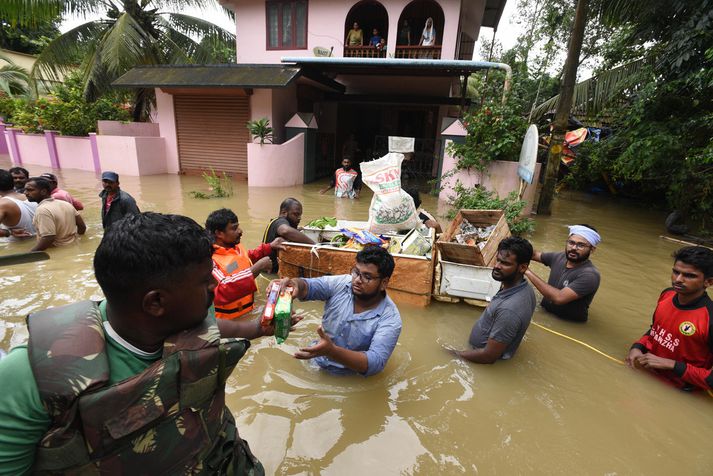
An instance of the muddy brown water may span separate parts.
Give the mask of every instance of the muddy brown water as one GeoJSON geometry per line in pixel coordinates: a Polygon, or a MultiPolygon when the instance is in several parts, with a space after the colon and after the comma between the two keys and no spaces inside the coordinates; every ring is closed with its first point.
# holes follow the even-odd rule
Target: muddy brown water
{"type": "MultiPolygon", "coordinates": [[[[399,344],[384,372],[371,378],[329,376],[290,355],[314,338],[323,306],[319,303],[298,303],[298,309],[307,317],[281,346],[268,337],[255,342],[228,382],[228,405],[235,414],[243,434],[270,474],[390,475],[395,474],[710,474],[713,458],[705,442],[713,440],[713,399],[705,394],[685,394],[537,326],[531,326],[514,360],[487,366],[454,360],[441,345],[465,347],[470,329],[482,310],[463,304],[434,303],[425,309],[399,305],[404,325],[399,344]]],[[[566,237],[566,224],[586,222],[598,227],[605,241],[592,257],[604,279],[593,303],[588,324],[560,322],[538,307],[533,320],[541,325],[587,343],[616,358],[623,359],[630,344],[647,329],[659,291],[670,284],[671,254],[678,246],[660,239],[663,217],[660,213],[595,197],[572,195],[558,197],[552,217],[536,217],[537,229],[531,239],[537,249],[561,250],[566,237]]],[[[50,251],[50,261],[0,268],[0,349],[6,350],[27,340],[24,317],[27,313],[80,300],[102,298],[91,268],[93,252],[100,241],[99,181],[93,173],[65,170],[58,173],[60,185],[85,203],[84,217],[89,229],[78,245],[50,251]]],[[[200,177],[163,176],[121,177],[122,187],[136,198],[141,209],[185,214],[202,223],[210,211],[226,205],[238,213],[246,247],[257,246],[267,220],[275,216],[281,199],[291,195],[304,202],[304,222],[325,215],[366,220],[370,192],[356,202],[317,194],[323,183],[280,189],[250,188],[238,181],[231,199],[195,200],[187,192],[206,189],[200,177]]],[[[27,251],[29,243],[0,244],[0,254],[27,251]]],[[[434,198],[424,197],[425,206],[433,211],[437,208],[434,198]]],[[[534,264],[535,271],[546,277],[547,269],[534,264]]],[[[46,170],[31,166],[33,175],[46,170]]],[[[259,289],[268,281],[261,277],[259,289]]],[[[265,302],[262,291],[257,302],[265,302]]],[[[0,168],[10,163],[0,160],[0,168]]]]}

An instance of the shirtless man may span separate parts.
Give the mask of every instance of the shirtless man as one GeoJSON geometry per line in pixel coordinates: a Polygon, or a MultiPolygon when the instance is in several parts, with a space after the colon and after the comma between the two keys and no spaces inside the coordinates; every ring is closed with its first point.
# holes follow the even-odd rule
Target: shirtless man
{"type": "Polygon", "coordinates": [[[14,187],[13,176],[9,171],[0,169],[0,239],[18,240],[24,238],[29,238],[35,235],[35,229],[33,225],[33,219],[38,204],[27,201],[25,195],[14,191],[14,187]]]}

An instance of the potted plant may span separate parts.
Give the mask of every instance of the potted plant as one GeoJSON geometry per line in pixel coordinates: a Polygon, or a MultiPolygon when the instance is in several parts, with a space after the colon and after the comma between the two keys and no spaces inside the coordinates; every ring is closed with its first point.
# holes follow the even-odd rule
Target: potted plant
{"type": "Polygon", "coordinates": [[[264,146],[265,141],[272,142],[272,134],[273,130],[271,126],[268,118],[263,118],[253,121],[248,121],[247,127],[254,140],[256,138],[260,138],[260,144],[264,146]]]}

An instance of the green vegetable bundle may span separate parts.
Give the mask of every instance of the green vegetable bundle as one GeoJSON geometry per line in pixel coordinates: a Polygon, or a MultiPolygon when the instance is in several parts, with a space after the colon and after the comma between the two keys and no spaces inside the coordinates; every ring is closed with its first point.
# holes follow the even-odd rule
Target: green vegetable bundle
{"type": "Polygon", "coordinates": [[[337,219],[334,217],[322,217],[312,221],[307,224],[307,228],[308,227],[323,229],[327,226],[337,226],[337,219]]]}

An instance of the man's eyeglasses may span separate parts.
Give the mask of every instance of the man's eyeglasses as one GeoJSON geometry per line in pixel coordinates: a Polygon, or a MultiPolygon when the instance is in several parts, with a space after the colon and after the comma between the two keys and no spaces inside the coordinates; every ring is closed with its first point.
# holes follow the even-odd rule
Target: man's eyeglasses
{"type": "Polygon", "coordinates": [[[350,275],[355,279],[360,279],[363,283],[367,284],[371,282],[372,280],[376,279],[380,279],[380,276],[372,276],[368,274],[364,274],[360,272],[357,268],[352,268],[350,275]]]}
{"type": "Polygon", "coordinates": [[[567,243],[567,246],[581,250],[591,247],[589,244],[580,242],[576,242],[572,240],[567,240],[566,245],[567,243]]]}

